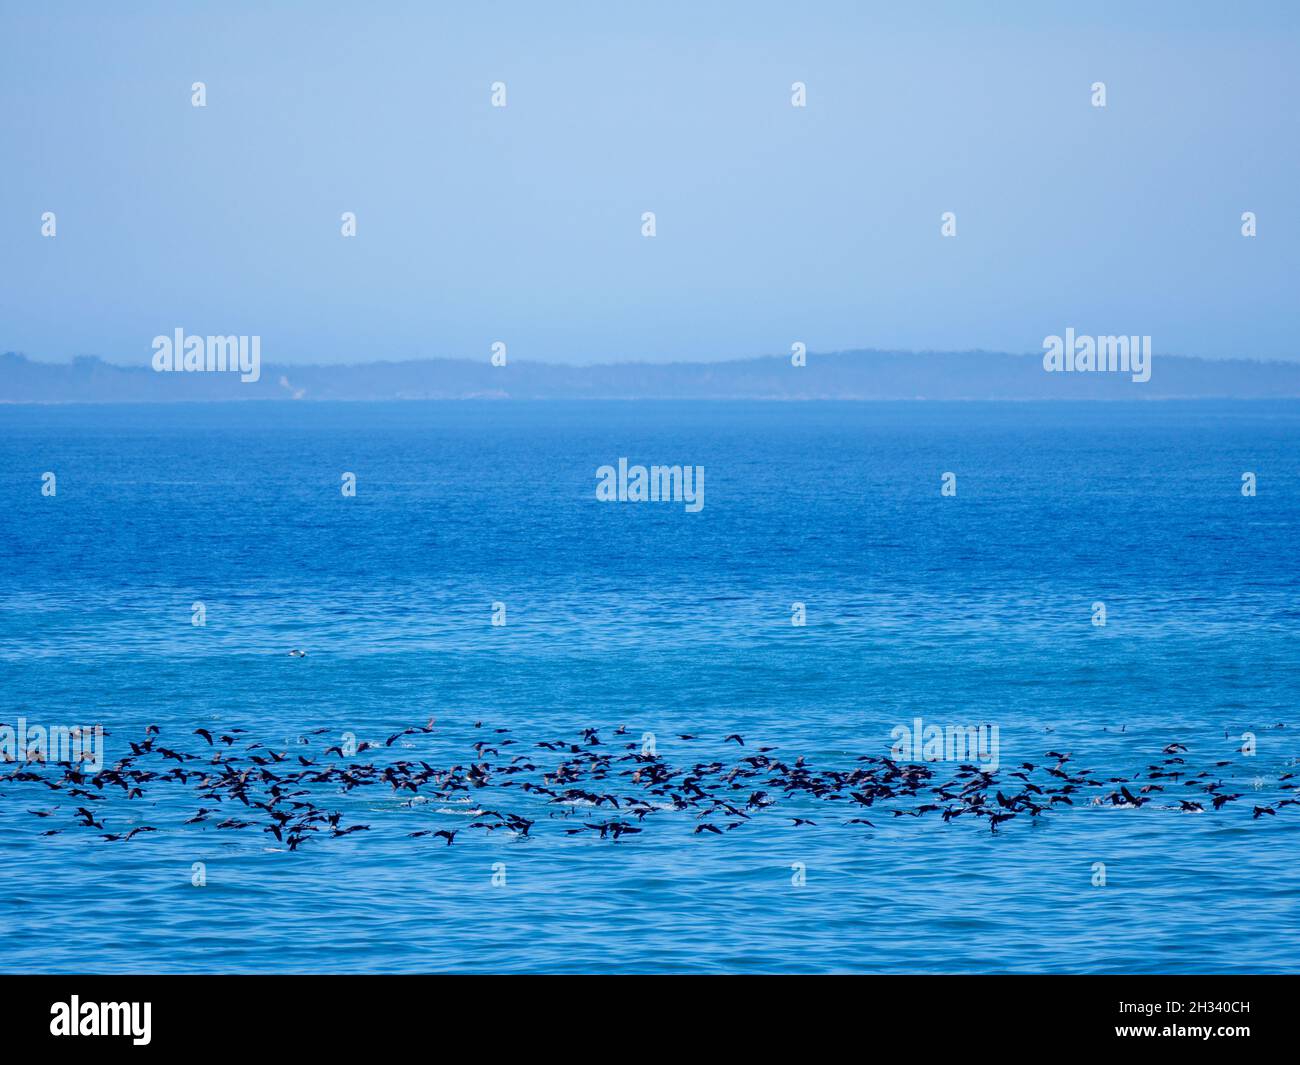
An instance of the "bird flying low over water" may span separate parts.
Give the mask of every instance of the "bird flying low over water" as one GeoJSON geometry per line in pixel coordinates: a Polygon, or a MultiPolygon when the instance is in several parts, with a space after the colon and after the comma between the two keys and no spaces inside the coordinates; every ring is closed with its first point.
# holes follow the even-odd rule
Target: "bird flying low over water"
{"type": "MultiPolygon", "coordinates": [[[[864,816],[836,817],[836,825],[870,828],[866,841],[888,841],[936,820],[952,832],[983,824],[994,836],[1023,823],[1041,824],[1099,808],[1246,817],[1236,812],[1231,758],[1198,768],[1188,745],[1176,741],[1143,756],[1136,769],[1115,776],[1077,767],[1072,752],[1052,750],[1003,772],[966,762],[901,762],[884,755],[860,754],[844,765],[813,765],[807,756],[784,757],[772,746],[749,747],[738,732],[719,737],[678,734],[693,746],[677,761],[638,744],[606,745],[594,725],[567,734],[517,738],[504,726],[477,733],[490,738],[457,745],[428,718],[375,739],[330,743],[322,726],[290,738],[257,740],[241,727],[193,729],[173,736],[151,722],[122,758],[93,772],[80,763],[28,762],[0,774],[0,795],[19,791],[17,808],[41,823],[40,835],[75,834],[109,843],[147,846],[144,836],[215,832],[234,845],[243,834],[288,853],[350,836],[359,842],[395,835],[394,826],[413,811],[433,811],[434,821],[400,833],[407,839],[440,838],[448,846],[487,838],[524,846],[544,838],[633,844],[649,830],[682,830],[697,838],[762,831],[772,809],[784,812],[786,828],[821,832],[818,809],[886,816],[884,831],[864,816]],[[47,806],[50,790],[67,800],[47,806]],[[150,824],[140,824],[139,810],[148,808],[150,824]],[[364,809],[364,824],[352,816],[364,809]]],[[[1289,771],[1278,776],[1276,795],[1259,794],[1247,820],[1266,832],[1300,813],[1300,786],[1289,771]]],[[[612,735],[629,734],[623,724],[612,735]]]]}

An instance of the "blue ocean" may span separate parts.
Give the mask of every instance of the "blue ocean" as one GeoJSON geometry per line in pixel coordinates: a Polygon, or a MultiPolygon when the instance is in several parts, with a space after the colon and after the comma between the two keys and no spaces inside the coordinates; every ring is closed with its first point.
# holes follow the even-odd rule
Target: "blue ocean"
{"type": "Polygon", "coordinates": [[[0,418],[0,724],[104,729],[100,777],[54,760],[0,763],[0,970],[28,972],[872,972],[1300,972],[1300,565],[1300,403],[255,403],[148,406],[6,406],[0,418]],[[598,500],[597,469],[628,463],[703,467],[703,504],[598,500]],[[895,751],[898,734],[925,726],[997,729],[996,759],[895,751]]]}

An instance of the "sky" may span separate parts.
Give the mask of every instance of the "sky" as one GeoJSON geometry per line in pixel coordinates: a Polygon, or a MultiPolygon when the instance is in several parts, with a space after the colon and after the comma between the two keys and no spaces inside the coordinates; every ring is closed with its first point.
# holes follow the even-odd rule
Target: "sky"
{"type": "Polygon", "coordinates": [[[488,356],[503,341],[511,358],[569,363],[700,360],[866,348],[1038,352],[1053,333],[1149,335],[1158,354],[1300,359],[1300,4],[959,2],[419,3],[0,3],[0,348],[55,362],[86,354],[147,366],[157,334],[256,334],[272,364],[488,356]],[[1258,236],[1241,236],[1243,211],[1255,212],[1258,236]],[[805,83],[807,107],[791,107],[792,83],[805,83]],[[342,212],[355,212],[357,236],[341,236],[342,212]],[[205,82],[206,107],[191,106],[193,82],[205,82]],[[506,84],[506,107],[492,107],[492,83],[506,84]],[[956,214],[956,236],[941,235],[943,212],[956,214]],[[55,213],[56,236],[42,236],[42,213],[55,213]],[[1093,107],[1093,82],[1105,83],[1106,107],[1093,107]],[[655,236],[641,235],[646,211],[655,212],[655,236]]]}

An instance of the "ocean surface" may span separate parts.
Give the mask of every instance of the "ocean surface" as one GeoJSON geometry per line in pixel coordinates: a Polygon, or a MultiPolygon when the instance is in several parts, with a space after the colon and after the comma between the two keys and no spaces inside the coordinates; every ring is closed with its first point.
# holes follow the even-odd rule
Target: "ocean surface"
{"type": "MultiPolygon", "coordinates": [[[[1300,770],[1300,403],[473,403],[0,407],[0,724],[103,726],[109,767],[151,736],[140,794],[85,783],[86,799],[0,764],[0,970],[11,972],[1300,972],[1300,804],[1283,805],[1300,770]],[[1081,770],[1097,782],[1034,817],[908,816],[923,799],[860,804],[747,782],[734,830],[694,805],[635,818],[612,768],[601,786],[625,797],[618,811],[511,788],[499,767],[522,755],[537,782],[573,748],[621,758],[651,739],[657,758],[678,768],[757,756],[847,771],[891,753],[893,729],[924,723],[998,726],[1001,791],[1020,764],[1081,770]],[[198,824],[196,782],[159,779],[175,767],[200,776],[215,751],[193,729],[231,736],[226,757],[285,755],[269,767],[279,775],[354,739],[378,744],[344,762],[423,762],[437,771],[491,761],[492,778],[443,799],[388,785],[314,784],[313,799],[367,830],[314,833],[296,850],[263,829],[266,813],[230,797],[198,824]],[[619,461],[705,467],[705,504],[598,502],[596,469],[619,461]],[[1115,780],[1159,783],[1140,807],[1107,799],[1115,780]],[[485,809],[533,820],[528,834],[481,827],[485,809]],[[581,827],[613,818],[644,829],[615,839],[581,827]],[[1241,494],[1245,471],[1257,475],[1257,496],[1241,494]],[[941,495],[943,473],[956,474],[957,495],[941,495]],[[341,494],[343,473],[356,474],[356,497],[341,494]],[[57,495],[42,495],[43,473],[56,474],[57,495]],[[252,827],[217,829],[233,813],[252,827]],[[745,804],[762,787],[774,804],[745,804]],[[1214,811],[1212,794],[1241,795],[1214,811]],[[144,825],[130,841],[102,838],[144,825]]],[[[28,775],[60,783],[58,767],[38,764],[28,775]]],[[[960,768],[930,762],[937,782],[960,768]]]]}

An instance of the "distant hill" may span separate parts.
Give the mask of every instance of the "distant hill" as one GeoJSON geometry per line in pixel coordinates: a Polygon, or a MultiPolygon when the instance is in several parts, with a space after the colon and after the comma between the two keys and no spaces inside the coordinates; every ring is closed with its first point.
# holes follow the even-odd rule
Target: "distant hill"
{"type": "Polygon", "coordinates": [[[344,365],[263,365],[259,382],[242,384],[233,373],[156,373],[146,364],[125,367],[88,355],[67,363],[41,363],[15,353],[0,354],[0,403],[161,402],[269,399],[300,399],[304,401],[435,399],[597,399],[932,400],[1100,400],[1300,397],[1300,363],[1205,359],[1155,355],[1150,381],[1138,384],[1119,373],[1046,373],[1038,356],[983,352],[935,353],[854,351],[808,355],[806,367],[793,367],[787,355],[712,363],[634,363],[570,366],[523,362],[493,368],[486,360],[435,359],[344,365]]]}

